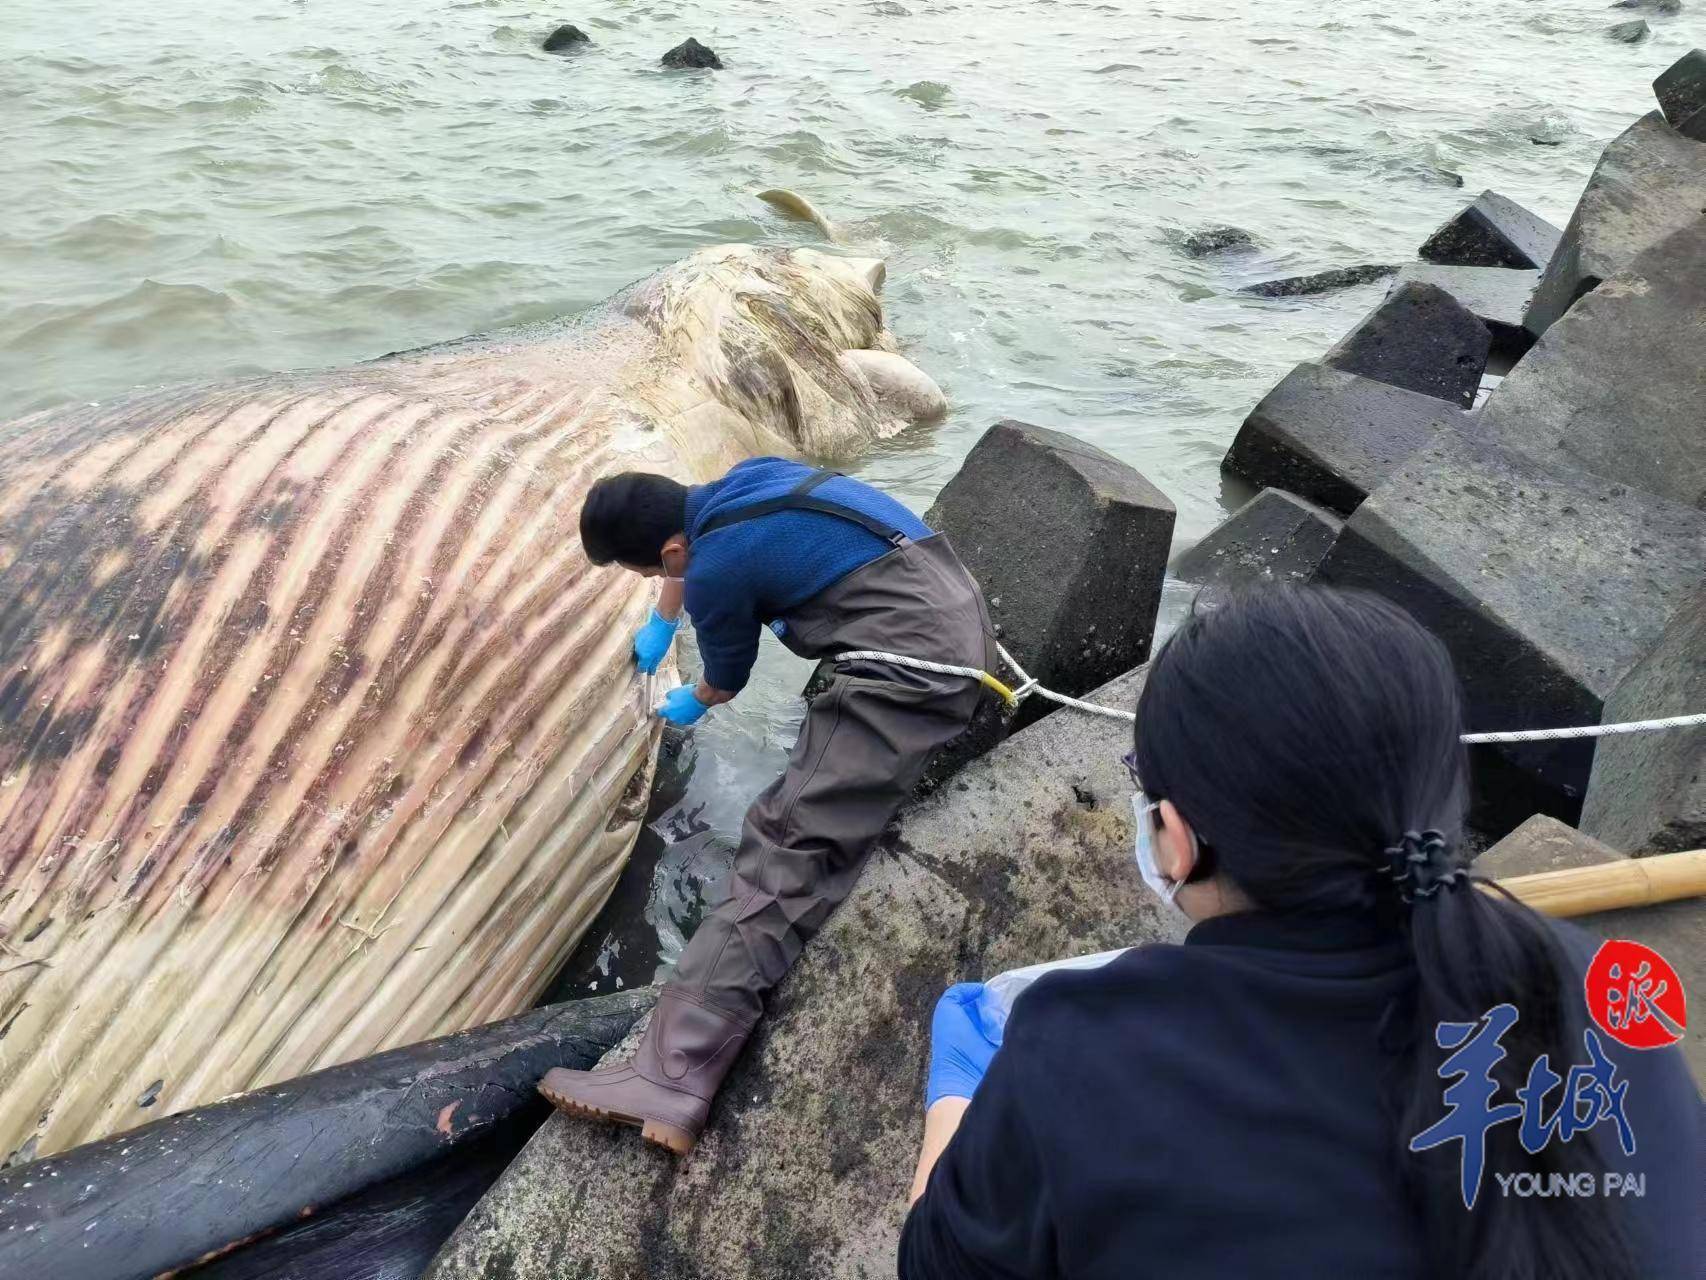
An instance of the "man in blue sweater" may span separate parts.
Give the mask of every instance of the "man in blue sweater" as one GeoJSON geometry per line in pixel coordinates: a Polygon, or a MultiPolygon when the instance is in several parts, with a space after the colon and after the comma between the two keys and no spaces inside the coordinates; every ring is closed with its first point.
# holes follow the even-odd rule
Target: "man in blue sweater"
{"type": "MultiPolygon", "coordinates": [[[[581,513],[581,537],[590,561],[665,579],[658,604],[634,641],[637,663],[649,674],[662,662],[686,614],[693,622],[704,667],[700,681],[670,691],[658,712],[674,724],[689,725],[745,687],[758,652],[760,629],[767,626],[795,653],[815,659],[873,650],[987,670],[994,668],[994,640],[982,594],[944,536],[933,532],[900,503],[862,482],[775,457],[742,462],[717,482],[687,488],[664,476],[629,472],[595,484],[581,513]]],[[[704,1127],[711,1099],[760,1017],[764,998],[856,880],[867,854],[936,751],[968,727],[981,693],[977,681],[863,660],[840,662],[829,685],[812,701],[785,772],[758,797],[746,816],[727,896],[690,939],[631,1063],[593,1073],[555,1068],[540,1082],[541,1092],[562,1110],[640,1125],[645,1138],[685,1155],[704,1127]]]]}

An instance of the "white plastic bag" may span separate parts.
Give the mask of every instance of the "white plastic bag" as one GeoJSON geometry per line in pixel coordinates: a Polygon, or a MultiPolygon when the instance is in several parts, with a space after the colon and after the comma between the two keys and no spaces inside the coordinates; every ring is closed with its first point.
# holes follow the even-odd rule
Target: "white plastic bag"
{"type": "Polygon", "coordinates": [[[984,992],[978,1003],[978,1017],[987,1038],[997,1046],[1002,1042],[1006,1022],[1014,1003],[1022,992],[1045,974],[1059,970],[1081,970],[1098,968],[1109,963],[1125,953],[1128,948],[1037,964],[1004,972],[986,981],[984,992]]]}

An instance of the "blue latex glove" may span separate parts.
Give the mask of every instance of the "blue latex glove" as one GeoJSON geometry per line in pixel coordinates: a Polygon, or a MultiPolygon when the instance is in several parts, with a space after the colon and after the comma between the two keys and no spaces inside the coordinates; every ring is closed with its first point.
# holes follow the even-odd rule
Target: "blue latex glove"
{"type": "Polygon", "coordinates": [[[985,988],[982,983],[960,983],[949,987],[938,1000],[932,1019],[931,1036],[931,1058],[927,1077],[925,1097],[927,1108],[943,1097],[971,1098],[986,1072],[998,1046],[985,1031],[978,1012],[985,988]]]}
{"type": "Polygon", "coordinates": [[[654,674],[668,652],[681,623],[680,619],[673,621],[663,618],[654,607],[648,620],[636,634],[633,643],[634,653],[639,670],[647,674],[654,674]]]}
{"type": "Polygon", "coordinates": [[[692,686],[682,685],[668,692],[656,713],[670,723],[680,726],[689,726],[705,715],[709,708],[697,699],[692,686]]]}

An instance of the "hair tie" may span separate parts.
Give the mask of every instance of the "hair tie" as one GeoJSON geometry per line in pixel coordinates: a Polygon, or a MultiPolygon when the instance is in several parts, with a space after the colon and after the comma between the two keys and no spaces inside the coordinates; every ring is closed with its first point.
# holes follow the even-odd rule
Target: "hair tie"
{"type": "Polygon", "coordinates": [[[1443,887],[1454,886],[1467,878],[1466,870],[1455,865],[1444,833],[1435,828],[1420,832],[1406,831],[1398,843],[1384,849],[1389,861],[1389,871],[1402,902],[1412,904],[1419,898],[1431,898],[1443,887]]]}

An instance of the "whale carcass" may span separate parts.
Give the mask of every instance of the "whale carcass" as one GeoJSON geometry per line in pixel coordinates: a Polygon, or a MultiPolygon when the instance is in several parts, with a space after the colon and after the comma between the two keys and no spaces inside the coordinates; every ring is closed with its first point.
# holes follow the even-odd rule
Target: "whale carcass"
{"type": "Polygon", "coordinates": [[[504,1016],[529,1005],[602,903],[637,833],[655,747],[651,689],[632,667],[630,640],[652,597],[638,576],[589,566],[577,542],[580,499],[600,475],[640,467],[702,480],[754,452],[844,456],[942,404],[939,390],[894,352],[878,301],[882,264],[801,250],[730,247],[699,252],[578,320],[407,353],[350,368],[154,392],[119,402],[55,409],[0,428],[0,1155],[39,1156],[231,1093],[504,1016]]]}

